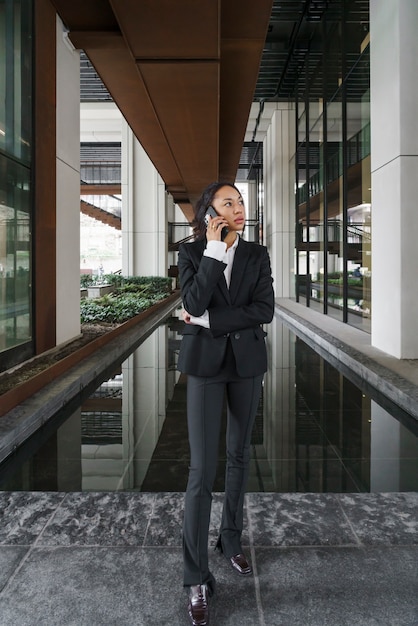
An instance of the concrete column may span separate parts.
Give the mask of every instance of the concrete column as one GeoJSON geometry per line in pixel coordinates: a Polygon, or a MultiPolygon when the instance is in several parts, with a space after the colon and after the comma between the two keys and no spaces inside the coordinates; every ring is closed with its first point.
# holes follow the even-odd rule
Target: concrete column
{"type": "MultiPolygon", "coordinates": [[[[255,181],[249,181],[247,185],[247,197],[245,200],[246,216],[247,220],[255,221],[257,217],[257,185],[255,181]]],[[[259,241],[259,229],[251,226],[244,233],[244,239],[251,241],[259,241]]]]}
{"type": "Polygon", "coordinates": [[[56,344],[61,343],[73,338],[80,333],[80,202],[80,70],[79,52],[74,49],[65,34],[61,20],[57,17],[57,73],[56,106],[57,111],[56,156],[57,179],[56,194],[56,321],[56,344]]]}
{"type": "Polygon", "coordinates": [[[416,182],[418,167],[418,126],[416,122],[416,112],[418,104],[418,40],[416,36],[416,27],[418,23],[418,3],[414,0],[403,0],[399,2],[382,2],[378,0],[370,1],[371,48],[371,142],[372,200],[372,345],[398,358],[418,359],[418,297],[416,271],[418,264],[418,212],[416,208],[416,182]]]}
{"type": "Polygon", "coordinates": [[[127,124],[123,122],[122,129],[122,274],[127,275],[151,275],[166,276],[168,267],[167,256],[167,200],[164,183],[141,145],[135,137],[127,124]]]}
{"type": "Polygon", "coordinates": [[[270,126],[267,133],[264,149],[264,240],[270,252],[276,297],[292,297],[294,293],[294,254],[295,236],[294,169],[291,165],[290,160],[294,152],[295,130],[295,112],[292,104],[285,103],[274,103],[275,109],[272,114],[270,126]]]}
{"type": "MultiPolygon", "coordinates": [[[[178,205],[174,203],[174,200],[171,194],[167,193],[166,195],[167,215],[167,220],[168,224],[183,224],[183,226],[176,226],[172,234],[173,242],[177,242],[191,235],[191,229],[187,221],[185,216],[178,205]]],[[[171,271],[172,279],[172,287],[176,289],[177,283],[176,267],[178,264],[178,254],[177,250],[168,251],[167,262],[167,267],[173,271],[171,271]]]]}

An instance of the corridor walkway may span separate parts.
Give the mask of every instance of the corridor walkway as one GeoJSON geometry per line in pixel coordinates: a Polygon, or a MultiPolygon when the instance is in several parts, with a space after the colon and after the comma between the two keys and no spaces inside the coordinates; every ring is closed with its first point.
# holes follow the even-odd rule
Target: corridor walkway
{"type": "MultiPolygon", "coordinates": [[[[218,582],[218,591],[211,605],[211,626],[416,626],[418,622],[418,493],[368,494],[288,494],[249,493],[246,500],[246,533],[243,541],[254,566],[254,577],[240,579],[221,556],[211,551],[211,566],[218,582]]],[[[182,588],[181,541],[183,493],[53,493],[1,492],[0,497],[0,625],[5,626],[187,626],[186,595],[182,588]]],[[[211,540],[214,545],[221,506],[221,495],[216,493],[213,506],[211,540]]]]}

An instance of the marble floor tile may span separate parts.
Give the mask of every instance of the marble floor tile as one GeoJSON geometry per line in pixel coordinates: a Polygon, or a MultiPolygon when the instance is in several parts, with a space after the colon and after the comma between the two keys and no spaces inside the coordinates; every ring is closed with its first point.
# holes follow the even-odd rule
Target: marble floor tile
{"type": "Polygon", "coordinates": [[[171,493],[167,494],[156,494],[155,501],[144,541],[144,546],[164,546],[177,547],[181,548],[182,544],[182,528],[184,504],[184,493],[171,493]]]}
{"type": "MultiPolygon", "coordinates": [[[[0,593],[19,564],[26,554],[29,548],[25,546],[0,546],[0,593]]],[[[0,624],[1,622],[1,616],[0,618],[0,624]]]]}
{"type": "MultiPolygon", "coordinates": [[[[182,587],[182,574],[181,553],[179,549],[141,548],[58,548],[35,549],[4,594],[0,595],[0,625],[17,624],[21,626],[50,626],[58,624],[62,626],[160,626],[164,624],[187,625],[187,596],[182,587]]],[[[253,579],[240,579],[231,572],[222,570],[213,572],[217,579],[217,593],[210,603],[212,624],[218,626],[257,626],[259,622],[253,579]]]]}
{"type": "MultiPolygon", "coordinates": [[[[248,493],[245,500],[243,545],[247,547],[250,537],[256,548],[247,551],[255,567],[256,576],[244,578],[235,573],[226,559],[213,550],[220,524],[224,493],[214,493],[210,526],[209,549],[210,567],[217,581],[217,592],[211,603],[211,626],[418,626],[418,554],[417,527],[418,493],[352,494],[306,494],[248,493]]],[[[48,493],[0,492],[0,626],[105,626],[151,626],[169,623],[178,626],[188,626],[186,593],[182,588],[181,530],[185,493],[155,493],[125,492],[52,494],[48,493]]]]}
{"type": "Polygon", "coordinates": [[[63,500],[66,495],[61,493],[27,492],[0,492],[0,545],[30,545],[36,540],[63,500]]]}
{"type": "MultiPolygon", "coordinates": [[[[153,546],[164,545],[181,547],[182,543],[182,528],[184,512],[184,493],[167,493],[163,494],[156,494],[154,506],[144,542],[145,546],[153,546]]],[[[224,497],[224,493],[214,493],[213,496],[209,532],[209,549],[214,548],[218,538],[221,520],[224,497]]],[[[244,528],[242,536],[242,544],[245,546],[249,545],[248,528],[246,509],[244,507],[244,528]]]]}
{"type": "Polygon", "coordinates": [[[34,550],[5,593],[0,596],[0,625],[17,624],[21,626],[50,626],[54,625],[67,626],[154,626],[167,623],[181,624],[184,595],[181,585],[181,563],[178,550],[147,549],[127,547],[119,548],[66,548],[59,547],[34,550]]]}
{"type": "Polygon", "coordinates": [[[261,600],[265,624],[280,626],[411,626],[417,623],[418,611],[418,579],[416,563],[417,551],[405,561],[408,549],[395,547],[391,549],[353,547],[349,548],[304,548],[298,549],[286,548],[279,550],[256,548],[257,566],[260,584],[261,600]]]}
{"type": "Polygon", "coordinates": [[[216,579],[216,593],[210,604],[211,610],[211,626],[260,626],[265,623],[260,621],[254,577],[241,577],[238,573],[234,572],[225,559],[219,556],[210,558],[210,567],[216,579]]]}
{"type": "Polygon", "coordinates": [[[418,492],[409,493],[344,494],[338,496],[344,511],[347,516],[356,535],[363,544],[408,544],[418,544],[418,492]]]}
{"type": "Polygon", "coordinates": [[[72,493],[67,495],[63,503],[51,522],[46,528],[39,540],[39,545],[46,546],[94,545],[101,546],[142,546],[146,530],[156,495],[130,492],[109,492],[107,493],[72,493]]]}
{"type": "MultiPolygon", "coordinates": [[[[211,517],[209,529],[209,547],[214,548],[218,539],[221,523],[224,500],[224,493],[214,493],[212,502],[211,517]]],[[[250,542],[249,540],[248,527],[248,517],[246,507],[246,503],[244,500],[243,523],[243,531],[241,539],[242,546],[248,546],[250,542]]]]}
{"type": "Polygon", "coordinates": [[[257,546],[309,546],[322,545],[326,546],[341,545],[352,545],[358,543],[345,518],[336,497],[331,494],[261,494],[253,493],[247,495],[247,509],[253,544],[257,546]]]}

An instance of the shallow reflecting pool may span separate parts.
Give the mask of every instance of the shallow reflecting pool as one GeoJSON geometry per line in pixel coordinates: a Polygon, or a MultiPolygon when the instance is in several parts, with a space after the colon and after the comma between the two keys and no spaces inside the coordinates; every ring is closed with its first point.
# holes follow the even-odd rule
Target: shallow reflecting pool
{"type": "MultiPolygon", "coordinates": [[[[269,371],[266,375],[252,440],[251,470],[248,491],[303,492],[418,491],[418,423],[394,407],[382,406],[321,357],[276,318],[268,329],[269,371]]],[[[91,396],[80,401],[80,406],[62,411],[40,432],[19,449],[16,454],[0,467],[0,490],[80,491],[125,490],[152,491],[185,491],[189,455],[186,422],[186,378],[176,371],[182,321],[173,315],[150,336],[91,396]]],[[[224,431],[221,437],[218,473],[214,490],[222,492],[225,455],[224,431]]]]}

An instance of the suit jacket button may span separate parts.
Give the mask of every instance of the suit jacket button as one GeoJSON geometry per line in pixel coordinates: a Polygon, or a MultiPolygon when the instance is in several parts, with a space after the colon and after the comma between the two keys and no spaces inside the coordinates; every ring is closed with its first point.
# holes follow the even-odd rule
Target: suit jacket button
{"type": "Polygon", "coordinates": [[[236,338],[234,339],[239,339],[240,337],[240,333],[235,333],[234,337],[236,338]]]}

